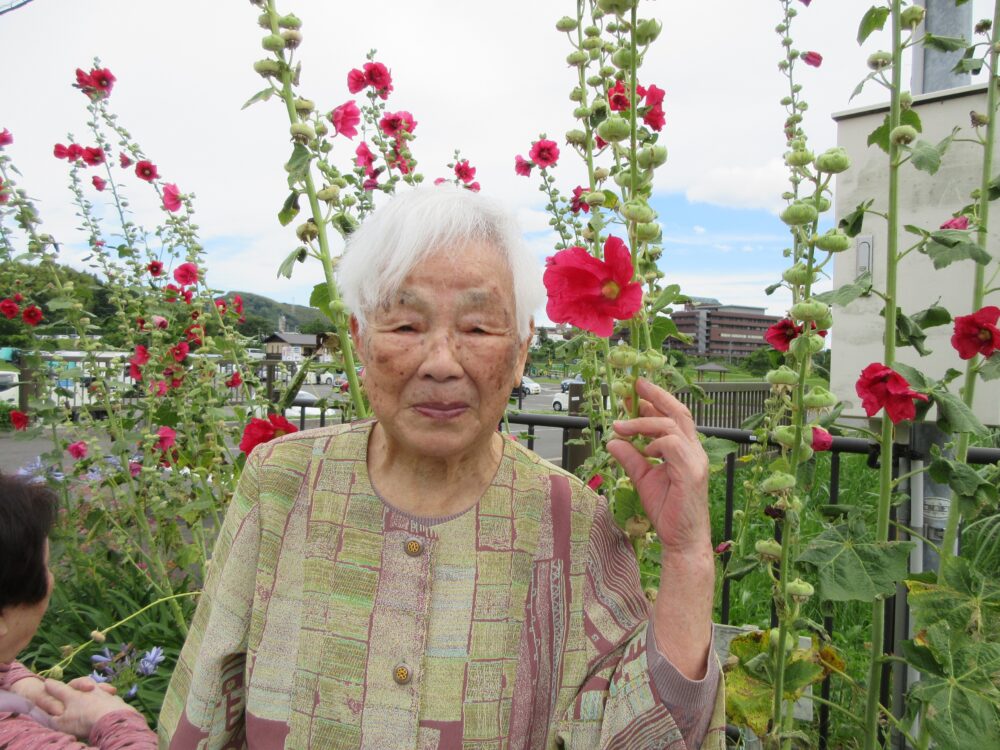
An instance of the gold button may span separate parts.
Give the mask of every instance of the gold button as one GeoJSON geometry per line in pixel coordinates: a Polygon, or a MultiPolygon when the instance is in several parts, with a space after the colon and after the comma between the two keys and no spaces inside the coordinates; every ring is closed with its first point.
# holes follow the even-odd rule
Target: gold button
{"type": "Polygon", "coordinates": [[[409,667],[404,664],[398,664],[393,671],[393,678],[397,684],[404,685],[409,683],[412,675],[409,667]]]}
{"type": "Polygon", "coordinates": [[[420,540],[412,537],[411,539],[407,540],[404,546],[405,552],[410,556],[414,557],[420,555],[423,550],[423,546],[420,540]]]}

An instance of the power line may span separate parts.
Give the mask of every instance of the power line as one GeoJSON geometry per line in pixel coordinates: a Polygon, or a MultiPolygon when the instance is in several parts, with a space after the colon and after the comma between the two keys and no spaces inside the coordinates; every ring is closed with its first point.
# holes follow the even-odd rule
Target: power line
{"type": "Polygon", "coordinates": [[[0,6],[0,15],[10,12],[26,5],[33,0],[12,0],[5,5],[0,6]]]}

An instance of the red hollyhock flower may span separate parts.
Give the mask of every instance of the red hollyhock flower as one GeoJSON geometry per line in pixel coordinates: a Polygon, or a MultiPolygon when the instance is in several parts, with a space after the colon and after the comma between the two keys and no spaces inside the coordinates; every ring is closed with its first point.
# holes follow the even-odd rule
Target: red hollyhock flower
{"type": "Polygon", "coordinates": [[[105,154],[102,148],[98,147],[84,147],[80,156],[86,165],[91,166],[95,166],[104,162],[105,154]]]}
{"type": "Polygon", "coordinates": [[[131,357],[129,361],[141,366],[148,364],[150,357],[147,347],[141,344],[136,346],[133,356],[131,357]]]}
{"type": "Polygon", "coordinates": [[[787,352],[792,341],[801,333],[802,329],[791,320],[786,318],[771,326],[767,330],[765,334],[765,340],[776,350],[782,352],[787,352]]]}
{"type": "Polygon", "coordinates": [[[599,135],[595,135],[595,144],[599,150],[604,148],[609,144],[603,140],[599,135]]]}
{"type": "Polygon", "coordinates": [[[534,142],[529,152],[529,156],[535,165],[544,168],[555,165],[559,157],[559,149],[557,144],[550,140],[543,139],[534,142]]]}
{"type": "Polygon", "coordinates": [[[969,225],[969,221],[967,216],[962,215],[962,216],[955,217],[943,223],[939,229],[967,230],[969,225]]]}
{"type": "Polygon", "coordinates": [[[12,135],[8,129],[4,128],[0,133],[0,148],[9,145],[13,143],[13,139],[12,135]]]}
{"type": "Polygon", "coordinates": [[[199,270],[196,264],[188,262],[180,265],[173,271],[173,277],[178,284],[185,286],[198,283],[199,270]]]}
{"type": "Polygon", "coordinates": [[[147,160],[142,160],[136,164],[135,173],[139,178],[150,182],[159,177],[156,165],[147,160]]]}
{"type": "Polygon", "coordinates": [[[872,416],[884,407],[889,418],[893,423],[914,418],[916,413],[914,399],[927,401],[929,396],[912,390],[906,380],[892,369],[880,363],[871,363],[862,372],[856,384],[856,391],[868,416],[872,416]]]}
{"type": "Polygon", "coordinates": [[[618,80],[615,84],[608,92],[608,100],[609,108],[613,111],[624,111],[629,109],[630,105],[630,99],[622,80],[618,80]]]}
{"type": "Polygon", "coordinates": [[[69,160],[75,162],[83,157],[85,149],[77,144],[70,144],[67,148],[67,157],[69,160]]]}
{"type": "Polygon", "coordinates": [[[347,83],[349,92],[353,94],[359,93],[361,91],[368,85],[363,71],[356,69],[352,69],[348,74],[347,83]]]}
{"type": "Polygon", "coordinates": [[[74,85],[87,95],[93,98],[102,98],[109,95],[116,80],[115,76],[106,68],[97,68],[93,69],[88,73],[78,68],[76,71],[76,84],[74,85]]]}
{"type": "Polygon", "coordinates": [[[167,329],[169,325],[168,321],[165,317],[157,315],[152,315],[151,321],[156,328],[163,330],[167,329]]]}
{"type": "Polygon", "coordinates": [[[603,478],[600,474],[596,474],[587,482],[587,486],[592,490],[596,492],[603,482],[603,478]]]}
{"type": "Polygon", "coordinates": [[[833,443],[832,435],[826,430],[820,427],[812,426],[811,446],[814,452],[829,451],[833,443]]]}
{"type": "Polygon", "coordinates": [[[645,105],[652,107],[661,106],[665,96],[665,90],[661,89],[655,85],[650,85],[645,94],[645,105]]]}
{"type": "Polygon", "coordinates": [[[26,413],[16,410],[12,410],[10,413],[10,417],[13,428],[18,431],[25,431],[29,425],[29,418],[26,413]]]}
{"type": "Polygon", "coordinates": [[[75,458],[79,460],[85,458],[88,453],[88,447],[86,441],[78,441],[69,444],[67,447],[67,451],[75,458]]]}
{"type": "Polygon", "coordinates": [[[22,294],[20,293],[14,293],[13,298],[14,302],[19,303],[23,302],[24,298],[22,294]]]}
{"type": "Polygon", "coordinates": [[[296,427],[283,417],[276,414],[270,414],[267,419],[263,419],[254,417],[245,428],[239,447],[241,451],[248,455],[257,445],[268,442],[278,437],[298,431],[296,427]]]}
{"type": "Polygon", "coordinates": [[[225,315],[227,308],[227,303],[223,298],[219,298],[213,301],[215,305],[219,311],[220,315],[225,315]]]}
{"type": "Polygon", "coordinates": [[[2,314],[8,319],[13,319],[18,316],[20,309],[17,303],[13,300],[9,298],[4,298],[0,303],[0,314],[2,314]]]}
{"type": "Polygon", "coordinates": [[[242,297],[238,294],[234,294],[232,298],[231,303],[233,309],[238,315],[242,315],[243,311],[243,301],[242,297]]]}
{"type": "Polygon", "coordinates": [[[142,381],[143,377],[141,367],[134,362],[130,360],[128,369],[129,377],[134,380],[138,382],[142,381]]]}
{"type": "Polygon", "coordinates": [[[643,122],[652,129],[657,132],[661,131],[665,124],[665,114],[660,104],[650,108],[643,116],[643,122]]]}
{"type": "Polygon", "coordinates": [[[9,199],[9,196],[7,192],[4,188],[3,180],[0,178],[0,204],[7,203],[9,199]]]}
{"type": "Polygon", "coordinates": [[[573,191],[570,203],[570,208],[574,214],[578,214],[581,210],[585,212],[589,212],[590,208],[589,204],[582,199],[583,194],[587,191],[581,186],[577,186],[573,191]]]}
{"type": "Polygon", "coordinates": [[[951,343],[963,360],[971,359],[978,354],[989,357],[1000,348],[1000,330],[997,325],[1000,318],[1000,308],[993,306],[986,306],[968,316],[957,316],[954,321],[954,333],[951,339],[951,343]]]}
{"type": "Polygon", "coordinates": [[[56,143],[53,148],[53,154],[56,158],[60,159],[64,159],[68,158],[69,154],[68,147],[62,144],[56,143]]]}
{"type": "Polygon", "coordinates": [[[361,120],[361,113],[354,101],[349,101],[332,110],[330,117],[332,123],[336,134],[341,135],[351,139],[358,134],[357,127],[361,120]]]}
{"type": "Polygon", "coordinates": [[[642,305],[642,289],[640,284],[632,280],[633,268],[629,251],[621,239],[610,235],[604,245],[604,260],[596,259],[581,247],[570,247],[547,259],[543,280],[548,293],[546,312],[552,322],[566,322],[604,337],[610,336],[613,331],[613,319],[629,320],[642,305]]]}
{"type": "Polygon", "coordinates": [[[800,56],[804,63],[810,66],[819,68],[822,63],[823,58],[820,53],[813,51],[807,51],[800,56]]]}
{"type": "Polygon", "coordinates": [[[201,346],[203,342],[202,335],[204,331],[201,325],[196,324],[192,324],[185,329],[184,333],[189,344],[194,347],[201,346]]]}
{"type": "Polygon", "coordinates": [[[169,353],[174,360],[181,363],[188,355],[190,351],[190,345],[185,341],[181,341],[169,349],[169,353]]]}
{"type": "Polygon", "coordinates": [[[463,160],[455,165],[454,170],[456,177],[463,182],[467,184],[473,182],[477,169],[474,167],[470,166],[468,160],[463,160]]]}
{"type": "Polygon", "coordinates": [[[133,163],[131,158],[130,158],[124,153],[120,153],[119,158],[121,168],[127,168],[133,163]]]}
{"type": "Polygon", "coordinates": [[[167,396],[168,388],[167,383],[161,379],[150,384],[149,389],[150,395],[161,397],[167,396]]]}
{"type": "Polygon", "coordinates": [[[392,90],[392,81],[390,72],[384,64],[376,62],[366,62],[363,67],[366,83],[374,89],[384,101],[388,95],[392,90]]]}
{"type": "Polygon", "coordinates": [[[176,184],[170,183],[164,185],[163,189],[162,202],[163,206],[167,211],[174,212],[179,211],[182,205],[180,198],[180,193],[176,184]]]}
{"type": "Polygon", "coordinates": [[[241,375],[239,371],[234,371],[231,377],[225,381],[225,385],[230,388],[235,388],[240,386],[243,382],[241,375]]]}
{"type": "Polygon", "coordinates": [[[480,184],[477,180],[477,182],[473,182],[466,185],[465,186],[467,189],[473,192],[480,192],[481,188],[480,184]]]}
{"type": "Polygon", "coordinates": [[[522,176],[529,176],[534,165],[531,161],[525,159],[520,155],[515,156],[515,174],[522,176]]]}
{"type": "Polygon", "coordinates": [[[357,166],[363,168],[366,175],[370,176],[373,172],[373,167],[375,160],[375,155],[370,149],[366,143],[362,142],[355,150],[356,158],[355,162],[357,166]]]}
{"type": "Polygon", "coordinates": [[[108,183],[103,179],[96,175],[92,176],[92,183],[95,188],[99,191],[103,191],[108,183]]]}
{"type": "Polygon", "coordinates": [[[31,326],[37,326],[43,319],[43,313],[37,306],[32,305],[25,308],[22,313],[22,320],[27,324],[31,326]]]}
{"type": "Polygon", "coordinates": [[[162,426],[157,429],[156,433],[159,437],[154,447],[162,452],[166,451],[173,447],[176,441],[176,431],[168,426],[162,426]]]}
{"type": "Polygon", "coordinates": [[[152,276],[156,277],[160,276],[163,272],[163,263],[157,260],[153,260],[147,265],[147,269],[152,276]]]}
{"type": "Polygon", "coordinates": [[[399,111],[394,113],[386,113],[379,121],[379,127],[386,136],[391,137],[395,137],[403,132],[409,133],[413,133],[417,123],[410,112],[406,111],[399,111]]]}

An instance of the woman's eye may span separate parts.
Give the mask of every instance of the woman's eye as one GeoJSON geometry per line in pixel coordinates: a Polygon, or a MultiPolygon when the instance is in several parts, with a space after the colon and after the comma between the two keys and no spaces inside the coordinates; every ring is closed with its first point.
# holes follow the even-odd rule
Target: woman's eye
{"type": "Polygon", "coordinates": [[[409,332],[413,332],[416,330],[413,326],[408,324],[404,324],[396,327],[394,332],[402,332],[404,333],[409,332]]]}

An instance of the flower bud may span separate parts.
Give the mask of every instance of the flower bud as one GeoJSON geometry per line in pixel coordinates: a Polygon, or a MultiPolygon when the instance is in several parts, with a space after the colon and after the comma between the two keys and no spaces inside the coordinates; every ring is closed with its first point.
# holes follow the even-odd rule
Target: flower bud
{"type": "Polygon", "coordinates": [[[273,52],[283,50],[285,46],[285,41],[280,35],[274,34],[269,34],[262,39],[262,47],[266,50],[273,52]]]}
{"type": "Polygon", "coordinates": [[[775,472],[765,479],[760,486],[761,491],[768,494],[783,494],[795,487],[796,483],[796,479],[794,475],[782,472],[775,472]]]}
{"type": "Polygon", "coordinates": [[[611,387],[612,392],[619,398],[623,398],[630,394],[631,388],[630,384],[624,380],[616,380],[612,382],[611,387]]]}
{"type": "Polygon", "coordinates": [[[260,27],[266,30],[270,30],[270,17],[269,13],[265,12],[260,14],[257,20],[260,27]]]}
{"type": "Polygon", "coordinates": [[[105,633],[99,630],[93,630],[90,634],[90,639],[97,643],[103,643],[106,641],[106,637],[105,633]]]}
{"type": "Polygon", "coordinates": [[[667,150],[665,146],[645,146],[638,150],[636,157],[639,166],[646,169],[663,165],[667,159],[667,150]]]}
{"type": "Polygon", "coordinates": [[[46,671],[48,676],[49,677],[55,680],[61,680],[63,676],[63,670],[61,666],[57,664],[46,671]]]}
{"type": "Polygon", "coordinates": [[[318,237],[318,228],[314,221],[310,219],[297,227],[296,231],[296,235],[301,242],[308,242],[314,240],[318,237]]]}
{"type": "Polygon", "coordinates": [[[587,52],[580,50],[576,50],[567,55],[566,62],[572,66],[582,66],[586,64],[589,59],[587,52]]]}
{"type": "Polygon", "coordinates": [[[593,111],[598,114],[604,112],[608,111],[608,103],[606,99],[598,97],[594,99],[594,100],[591,104],[593,111]]]}
{"type": "Polygon", "coordinates": [[[635,7],[637,0],[598,0],[597,4],[601,11],[608,13],[613,13],[619,16],[623,16],[635,7]]]}
{"type": "Polygon", "coordinates": [[[357,202],[357,198],[353,195],[345,195],[341,200],[341,204],[346,207],[350,207],[354,206],[357,202]]]}
{"type": "Polygon", "coordinates": [[[800,262],[785,270],[782,277],[786,282],[795,285],[803,285],[808,283],[815,279],[815,273],[809,271],[806,265],[800,262]]]}
{"type": "Polygon", "coordinates": [[[637,232],[637,236],[640,241],[649,242],[654,241],[660,236],[661,228],[659,224],[654,222],[647,223],[639,223],[636,228],[637,232]]]}
{"type": "Polygon", "coordinates": [[[970,120],[972,127],[979,127],[986,126],[989,122],[989,115],[981,113],[974,111],[970,111],[970,120]]]}
{"type": "Polygon", "coordinates": [[[281,70],[281,64],[277,61],[273,59],[263,59],[254,63],[253,68],[258,74],[265,78],[269,78],[278,75],[281,70]]]}
{"type": "Polygon", "coordinates": [[[637,222],[644,223],[652,221],[655,217],[655,213],[644,201],[630,201],[624,204],[622,212],[626,219],[637,222]]]}
{"type": "Polygon", "coordinates": [[[639,354],[637,361],[639,368],[648,373],[653,373],[657,372],[664,366],[666,359],[663,354],[652,349],[648,349],[639,354]]]}
{"type": "MultiPolygon", "coordinates": [[[[800,578],[796,578],[786,584],[786,591],[796,603],[801,604],[805,602],[814,595],[814,590],[813,586],[800,578]]],[[[911,7],[907,10],[915,9],[911,7]]],[[[923,11],[923,8],[918,9],[923,11]]]]}
{"type": "Polygon", "coordinates": [[[315,108],[314,102],[311,100],[303,98],[296,98],[293,103],[295,109],[298,114],[303,117],[311,113],[315,108]]]}
{"type": "Polygon", "coordinates": [[[278,19],[278,24],[280,28],[287,29],[299,29],[302,24],[301,20],[293,14],[288,14],[278,19]]]}
{"type": "Polygon", "coordinates": [[[584,131],[578,129],[574,129],[566,132],[566,141],[571,145],[576,145],[581,146],[586,144],[586,135],[584,131]]]}
{"type": "Polygon", "coordinates": [[[773,433],[773,438],[775,442],[787,448],[790,448],[794,446],[796,442],[795,435],[795,428],[791,426],[782,426],[775,429],[773,433]]]}
{"type": "Polygon", "coordinates": [[[925,13],[925,7],[914,5],[904,9],[900,15],[900,19],[902,27],[907,27],[914,28],[920,24],[924,19],[925,13]]]}
{"type": "Polygon", "coordinates": [[[334,185],[327,185],[317,192],[317,197],[318,199],[328,203],[335,203],[339,200],[340,188],[334,185]]]}
{"type": "Polygon", "coordinates": [[[870,69],[876,71],[884,69],[892,64],[892,53],[885,51],[878,51],[871,54],[867,59],[867,64],[870,69]]]}
{"type": "Polygon", "coordinates": [[[577,20],[569,16],[565,16],[556,21],[556,29],[561,32],[570,32],[576,29],[578,25],[577,20]]]}
{"type": "Polygon", "coordinates": [[[315,125],[315,131],[317,135],[321,137],[326,135],[330,131],[326,125],[322,120],[318,120],[315,125]]]}
{"type": "Polygon", "coordinates": [[[599,206],[604,204],[606,200],[606,196],[603,191],[594,191],[586,193],[583,197],[586,203],[591,206],[599,206]]]}
{"type": "Polygon", "coordinates": [[[755,551],[762,560],[766,562],[779,562],[781,558],[781,544],[773,539],[762,539],[755,542],[755,551]]]}
{"type": "Polygon", "coordinates": [[[302,35],[299,31],[292,29],[281,31],[281,36],[283,40],[285,47],[289,49],[294,49],[298,47],[302,40],[302,35]]]}
{"type": "MultiPolygon", "coordinates": [[[[776,651],[780,645],[780,630],[777,628],[772,628],[769,633],[769,642],[772,651],[776,651]]],[[[790,635],[786,635],[784,649],[786,653],[790,653],[794,647],[793,639],[790,635]]]]}
{"type": "Polygon", "coordinates": [[[800,150],[794,150],[786,153],[784,157],[785,163],[790,166],[798,167],[806,165],[813,161],[814,157],[813,153],[807,150],[804,149],[800,150]]]}
{"type": "Polygon", "coordinates": [[[636,43],[643,45],[648,45],[657,39],[662,30],[662,23],[654,19],[646,19],[638,22],[636,26],[635,33],[636,43]]]}
{"type": "Polygon", "coordinates": [[[599,75],[592,75],[586,79],[587,85],[593,87],[598,87],[602,85],[604,81],[603,77],[599,75]]]}
{"type": "Polygon", "coordinates": [[[591,38],[589,37],[582,40],[581,47],[586,50],[591,51],[600,49],[603,45],[602,39],[596,38],[591,38]]]}
{"type": "Polygon", "coordinates": [[[830,308],[825,316],[815,321],[814,325],[818,331],[823,331],[830,329],[833,324],[833,319],[832,308],[830,308]]]}
{"type": "Polygon", "coordinates": [[[815,246],[827,252],[836,253],[842,252],[850,248],[853,243],[852,239],[839,229],[832,229],[821,235],[815,238],[815,246]]]}
{"type": "Polygon", "coordinates": [[[645,537],[646,533],[651,529],[651,525],[648,519],[643,516],[635,515],[627,520],[625,524],[625,531],[630,539],[640,539],[645,537]]]}
{"type": "Polygon", "coordinates": [[[913,102],[913,98],[910,92],[906,91],[901,93],[899,98],[901,110],[905,111],[911,109],[913,102]]]}
{"type": "Polygon", "coordinates": [[[578,119],[585,119],[589,117],[592,113],[592,109],[590,107],[582,106],[574,109],[573,116],[578,119]]]}
{"type": "Polygon", "coordinates": [[[613,367],[622,368],[630,367],[636,363],[638,358],[638,352],[630,346],[616,346],[612,347],[608,355],[608,361],[613,367]]]}
{"type": "Polygon", "coordinates": [[[824,345],[824,338],[818,335],[812,333],[805,335],[800,335],[791,342],[788,349],[797,357],[806,357],[816,353],[822,350],[824,345]]]}
{"type": "Polygon", "coordinates": [[[583,32],[586,37],[599,37],[601,33],[600,29],[597,26],[592,25],[585,27],[583,32]]]}
{"type": "Polygon", "coordinates": [[[610,175],[610,170],[604,167],[600,167],[594,170],[594,176],[596,181],[602,181],[607,179],[610,175]]]}
{"type": "Polygon", "coordinates": [[[826,315],[828,311],[828,306],[824,303],[810,299],[794,304],[790,309],[790,315],[794,320],[811,322],[819,319],[826,315]]]}
{"type": "Polygon", "coordinates": [[[577,102],[582,102],[584,96],[583,91],[580,87],[574,87],[570,93],[569,97],[570,101],[577,102]]]}
{"type": "Polygon", "coordinates": [[[798,373],[785,365],[783,365],[778,368],[770,371],[766,374],[765,378],[768,383],[772,385],[795,385],[799,379],[798,373]]]}
{"type": "Polygon", "coordinates": [[[837,398],[835,394],[820,386],[813,386],[803,397],[803,406],[808,409],[816,409],[831,408],[837,404],[837,398]]]}
{"type": "Polygon", "coordinates": [[[301,123],[293,123],[290,127],[290,132],[293,139],[298,143],[304,144],[315,138],[315,133],[311,125],[299,122],[301,123]]]}
{"type": "Polygon", "coordinates": [[[611,59],[613,64],[618,68],[624,70],[629,69],[633,63],[635,57],[631,49],[626,47],[621,47],[614,52],[611,59]]]}
{"type": "Polygon", "coordinates": [[[619,142],[629,137],[631,130],[629,121],[622,117],[615,115],[608,118],[601,122],[597,129],[598,135],[607,142],[619,142]]]}
{"type": "Polygon", "coordinates": [[[600,75],[605,78],[611,78],[615,73],[615,69],[611,66],[602,66],[599,71],[600,75]]]}
{"type": "Polygon", "coordinates": [[[807,203],[801,202],[795,202],[786,207],[780,215],[781,220],[790,226],[803,225],[814,222],[818,217],[818,213],[816,207],[807,203]]]}
{"type": "Polygon", "coordinates": [[[792,105],[793,101],[792,97],[788,96],[786,96],[781,99],[779,103],[783,106],[787,106],[792,105]]]}
{"type": "Polygon", "coordinates": [[[918,132],[913,126],[907,125],[899,125],[890,132],[890,141],[897,145],[905,145],[910,143],[917,138],[918,132]]]}
{"type": "Polygon", "coordinates": [[[833,174],[844,172],[850,167],[850,158],[845,149],[839,147],[835,147],[827,150],[820,154],[815,160],[815,166],[818,171],[833,174]]]}

